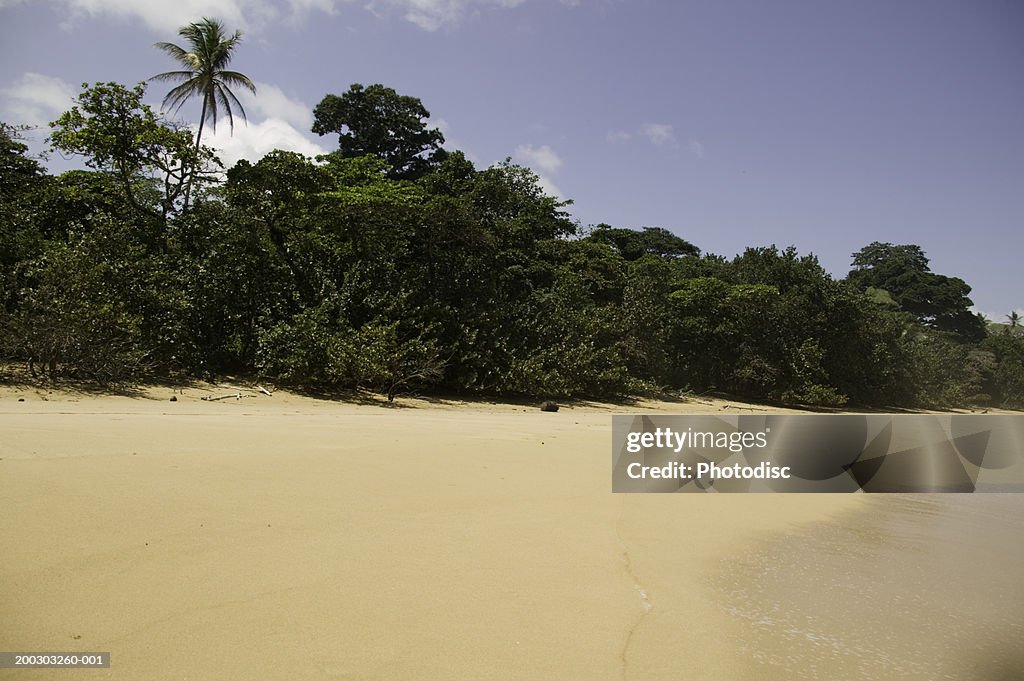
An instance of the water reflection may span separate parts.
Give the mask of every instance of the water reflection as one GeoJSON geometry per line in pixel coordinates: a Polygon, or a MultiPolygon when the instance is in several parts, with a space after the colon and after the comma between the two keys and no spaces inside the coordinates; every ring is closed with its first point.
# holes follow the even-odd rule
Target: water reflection
{"type": "Polygon", "coordinates": [[[966,679],[1016,681],[1024,678],[1024,494],[877,495],[866,498],[863,509],[850,516],[776,539],[748,554],[723,562],[713,579],[724,610],[750,633],[739,647],[757,669],[757,678],[802,679],[966,679]]]}

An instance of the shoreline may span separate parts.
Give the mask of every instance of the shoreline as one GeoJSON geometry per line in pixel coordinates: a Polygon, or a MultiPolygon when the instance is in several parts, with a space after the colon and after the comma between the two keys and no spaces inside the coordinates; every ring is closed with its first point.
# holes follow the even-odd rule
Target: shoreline
{"type": "MultiPolygon", "coordinates": [[[[120,390],[94,390],[65,385],[23,384],[0,384],[0,413],[22,413],[12,404],[21,401],[43,411],[55,410],[55,405],[80,403],[90,405],[98,412],[120,407],[132,411],[173,413],[177,411],[212,413],[247,411],[271,413],[275,411],[308,411],[315,414],[325,409],[347,411],[369,409],[401,412],[423,410],[507,413],[539,412],[542,400],[489,397],[470,397],[400,396],[390,403],[383,394],[360,392],[328,397],[298,393],[285,389],[271,389],[269,397],[253,385],[234,383],[230,385],[204,383],[176,386],[153,384],[136,385],[120,390]]],[[[640,397],[619,401],[576,399],[556,402],[563,413],[672,413],[809,413],[805,408],[782,407],[715,397],[695,397],[670,401],[640,397]]],[[[559,418],[557,412],[549,417],[559,418]]]]}
{"type": "MultiPolygon", "coordinates": [[[[181,384],[153,383],[134,384],[118,387],[105,387],[71,383],[52,384],[0,377],[0,414],[4,413],[2,405],[21,399],[35,403],[62,403],[87,401],[106,407],[115,402],[124,405],[169,403],[173,396],[177,402],[202,404],[206,407],[217,405],[256,406],[260,409],[279,407],[286,409],[351,408],[368,407],[391,409],[423,409],[525,412],[537,411],[545,400],[524,397],[436,395],[400,395],[391,403],[384,394],[365,391],[346,391],[332,395],[270,387],[270,396],[261,393],[259,384],[230,378],[231,384],[196,381],[181,384]],[[241,400],[225,397],[240,393],[241,400]]],[[[576,398],[552,401],[568,411],[632,414],[652,413],[665,414],[762,413],[781,414],[830,413],[884,414],[889,413],[963,413],[1022,414],[1020,410],[997,408],[908,409],[904,408],[822,408],[804,405],[783,405],[745,400],[728,396],[683,395],[676,399],[652,397],[629,397],[616,400],[576,398]]],[[[167,404],[168,410],[177,405],[167,404]]]]}
{"type": "Polygon", "coordinates": [[[725,558],[706,574],[706,585],[719,596],[719,608],[745,631],[737,651],[754,662],[758,678],[773,680],[832,678],[884,678],[919,681],[941,678],[1019,680],[1024,659],[1024,588],[1018,576],[1024,565],[1024,548],[1018,540],[1024,530],[1024,494],[900,494],[864,495],[858,507],[820,522],[806,523],[792,532],[765,536],[725,558]]]}

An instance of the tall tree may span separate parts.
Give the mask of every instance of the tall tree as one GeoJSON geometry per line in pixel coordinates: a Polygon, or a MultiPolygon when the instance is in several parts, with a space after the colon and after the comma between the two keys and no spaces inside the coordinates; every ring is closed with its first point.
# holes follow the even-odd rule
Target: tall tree
{"type": "Polygon", "coordinates": [[[48,178],[39,163],[28,155],[28,148],[21,138],[24,128],[0,122],[0,318],[10,301],[15,300],[17,291],[15,265],[20,262],[36,255],[43,246],[43,236],[39,228],[41,212],[38,207],[40,197],[45,195],[48,178]]]}
{"type": "Polygon", "coordinates": [[[1006,316],[1009,325],[1007,331],[1011,334],[1019,333],[1019,330],[1022,326],[1021,322],[1022,318],[1021,314],[1015,310],[1006,316]]]}
{"type": "Polygon", "coordinates": [[[985,336],[985,323],[969,309],[973,304],[969,296],[971,287],[961,279],[931,272],[925,252],[918,245],[894,245],[890,243],[874,242],[853,254],[853,268],[847,277],[848,281],[861,290],[882,289],[905,311],[912,313],[924,324],[936,329],[953,333],[966,340],[977,341],[985,336]]]}
{"type": "Polygon", "coordinates": [[[393,179],[415,179],[423,175],[430,167],[433,156],[443,156],[440,145],[444,143],[444,136],[438,129],[428,127],[426,120],[431,115],[418,98],[400,95],[393,89],[380,84],[374,84],[367,87],[355,82],[343,95],[328,95],[315,107],[312,131],[320,135],[335,133],[339,135],[338,155],[344,158],[375,154],[389,165],[388,175],[393,179]]]}
{"type": "Polygon", "coordinates": [[[589,237],[593,241],[610,245],[627,261],[634,261],[646,254],[653,255],[667,259],[674,259],[689,255],[700,256],[700,248],[663,228],[657,227],[644,227],[642,231],[620,228],[614,228],[605,223],[597,224],[589,237]]]}
{"type": "MultiPolygon", "coordinates": [[[[155,45],[184,66],[183,70],[165,72],[154,76],[151,80],[179,82],[164,98],[164,106],[178,110],[188,100],[194,97],[202,98],[202,110],[195,142],[198,151],[205,123],[209,121],[215,131],[218,116],[225,114],[233,131],[234,115],[236,111],[245,121],[246,115],[243,107],[230,86],[244,87],[254,94],[257,88],[245,74],[227,69],[234,49],[241,39],[242,33],[236,30],[230,37],[226,34],[223,24],[215,19],[204,18],[180,29],[178,34],[188,42],[188,49],[169,42],[159,42],[155,45]]],[[[188,206],[191,181],[185,190],[185,206],[188,206]]]]}
{"type": "Polygon", "coordinates": [[[49,138],[52,147],[66,154],[83,156],[88,167],[110,173],[123,192],[128,207],[142,217],[157,218],[161,229],[171,213],[176,210],[178,200],[189,182],[210,180],[209,168],[213,158],[211,149],[193,146],[191,133],[168,124],[142,102],[145,92],[145,84],[129,88],[117,83],[98,83],[92,86],[85,85],[73,108],[61,115],[51,126],[53,130],[49,138]]]}

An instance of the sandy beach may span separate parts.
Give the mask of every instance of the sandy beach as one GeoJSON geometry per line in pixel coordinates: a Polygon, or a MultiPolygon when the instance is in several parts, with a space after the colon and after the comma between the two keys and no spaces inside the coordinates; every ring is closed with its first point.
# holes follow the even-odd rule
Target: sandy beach
{"type": "MultiPolygon", "coordinates": [[[[0,651],[109,651],[109,670],[0,670],[0,678],[227,679],[571,679],[1022,678],[1010,659],[1023,660],[1024,556],[1019,543],[999,539],[1024,533],[1023,500],[998,494],[999,511],[986,514],[985,499],[970,499],[985,521],[946,525],[943,499],[922,508],[903,497],[869,498],[865,495],[613,495],[610,491],[610,417],[616,413],[737,413],[754,407],[713,400],[621,406],[581,404],[544,414],[536,406],[399,399],[396,406],[332,402],[282,393],[210,402],[199,398],[228,390],[153,388],[135,396],[104,396],[4,387],[0,400],[0,651]],[[914,612],[895,639],[866,652],[893,658],[888,667],[851,663],[852,656],[822,652],[821,628],[837,631],[827,650],[847,645],[840,608],[854,606],[870,567],[894,562],[900,569],[884,571],[887,592],[922,582],[935,589],[913,600],[914,612]],[[920,665],[914,623],[950,610],[939,585],[962,576],[943,661],[920,665]],[[799,629],[791,620],[774,627],[766,614],[788,598],[801,616],[833,608],[828,617],[799,629]],[[969,661],[956,646],[990,640],[989,665],[969,661]],[[794,581],[794,557],[817,568],[794,581]],[[916,538],[919,550],[907,552],[907,537],[916,538]],[[929,549],[941,534],[946,550],[929,549]],[[958,531],[976,542],[958,544],[958,531]]],[[[859,632],[888,620],[887,607],[856,608],[859,632]]]]}

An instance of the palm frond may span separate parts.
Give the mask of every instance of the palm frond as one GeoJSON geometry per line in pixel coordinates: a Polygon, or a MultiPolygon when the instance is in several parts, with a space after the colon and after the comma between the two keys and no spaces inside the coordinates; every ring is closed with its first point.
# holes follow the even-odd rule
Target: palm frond
{"type": "Polygon", "coordinates": [[[198,70],[201,66],[201,62],[198,56],[193,52],[187,51],[179,46],[172,43],[163,42],[155,45],[169,54],[169,55],[183,66],[192,70],[198,70]]]}
{"type": "Polygon", "coordinates": [[[219,116],[218,103],[215,90],[211,90],[204,93],[204,104],[206,108],[206,120],[210,122],[214,132],[216,129],[216,123],[219,116]]]}
{"type": "Polygon", "coordinates": [[[218,78],[228,84],[245,87],[246,89],[255,94],[256,90],[254,83],[245,75],[235,71],[221,71],[218,78]]]}
{"type": "Polygon", "coordinates": [[[196,97],[202,100],[204,122],[209,122],[215,131],[217,119],[226,114],[233,132],[234,116],[236,112],[246,119],[244,107],[230,87],[243,87],[253,93],[257,91],[254,83],[242,73],[225,69],[231,58],[234,47],[241,41],[242,34],[239,30],[228,36],[222,23],[212,18],[204,18],[199,21],[184,26],[177,32],[187,47],[168,42],[156,42],[156,47],[162,50],[182,65],[185,70],[171,71],[159,74],[149,80],[179,82],[164,98],[164,106],[176,111],[189,99],[196,97]]]}
{"type": "Polygon", "coordinates": [[[172,89],[165,97],[163,101],[163,106],[169,110],[177,111],[184,103],[188,99],[202,92],[196,85],[194,78],[172,89]]]}
{"type": "Polygon", "coordinates": [[[219,84],[216,90],[218,98],[223,106],[232,131],[234,126],[234,113],[236,109],[243,120],[247,122],[246,113],[243,106],[231,90],[219,84]]]}
{"type": "Polygon", "coordinates": [[[191,71],[172,71],[158,74],[148,79],[150,81],[158,81],[176,80],[191,79],[195,73],[191,71]]]}
{"type": "Polygon", "coordinates": [[[173,58],[183,62],[189,53],[185,50],[176,44],[164,41],[155,43],[156,47],[168,53],[173,58]]]}

